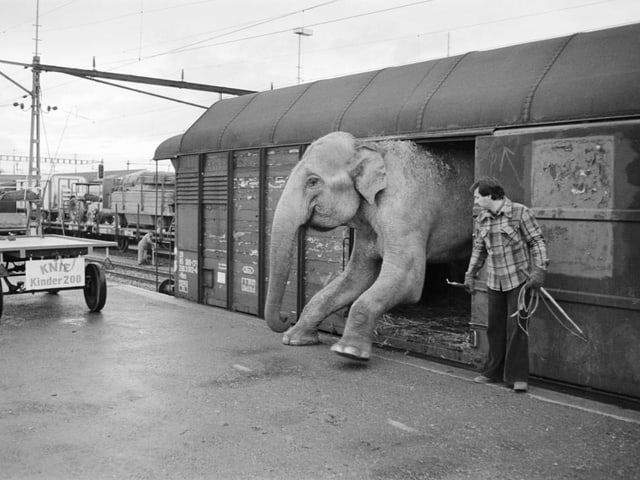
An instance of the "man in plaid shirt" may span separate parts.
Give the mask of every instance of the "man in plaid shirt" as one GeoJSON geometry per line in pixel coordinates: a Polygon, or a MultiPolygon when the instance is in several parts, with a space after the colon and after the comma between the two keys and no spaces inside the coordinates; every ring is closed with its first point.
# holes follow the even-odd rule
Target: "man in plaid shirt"
{"type": "Polygon", "coordinates": [[[489,345],[489,350],[482,374],[473,380],[479,383],[505,382],[518,392],[527,391],[529,371],[528,336],[521,326],[518,299],[521,287],[537,289],[543,285],[548,263],[545,241],[540,228],[530,209],[507,198],[503,188],[495,178],[483,177],[474,183],[471,188],[474,194],[474,203],[482,209],[475,222],[472,254],[465,278],[465,287],[472,295],[475,291],[475,276],[486,261],[487,266],[488,320],[487,334],[489,345]]]}

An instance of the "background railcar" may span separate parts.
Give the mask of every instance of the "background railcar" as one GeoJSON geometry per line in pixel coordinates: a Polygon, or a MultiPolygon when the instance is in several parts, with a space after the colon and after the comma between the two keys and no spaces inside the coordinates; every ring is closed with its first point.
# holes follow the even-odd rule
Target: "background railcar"
{"type": "Polygon", "coordinates": [[[26,182],[24,175],[0,175],[0,235],[13,234],[21,234],[26,233],[28,227],[26,203],[23,189],[26,182]]]}
{"type": "MultiPolygon", "coordinates": [[[[460,155],[474,163],[476,177],[489,173],[504,180],[511,198],[532,206],[548,238],[551,261],[547,288],[588,337],[587,343],[570,334],[541,306],[530,324],[532,371],[534,375],[640,399],[640,283],[637,274],[640,264],[640,25],[631,25],[375,71],[243,96],[214,103],[184,134],[166,140],[157,149],[155,159],[172,159],[177,175],[176,199],[178,268],[176,295],[199,302],[261,316],[265,292],[270,224],[274,209],[289,171],[312,140],[332,131],[345,130],[362,139],[411,139],[443,155],[460,155]]],[[[474,365],[486,350],[486,294],[482,291],[472,298],[448,290],[443,278],[453,274],[443,266],[428,269],[423,303],[400,313],[413,324],[428,324],[432,320],[435,289],[444,308],[455,309],[449,323],[455,327],[461,317],[470,338],[453,347],[437,334],[446,329],[448,320],[423,332],[422,340],[387,338],[391,344],[474,365]]],[[[327,233],[302,232],[282,314],[297,316],[309,297],[344,267],[352,235],[346,228],[327,233]]],[[[343,319],[339,313],[323,324],[328,331],[340,331],[343,319]]]]}
{"type": "Polygon", "coordinates": [[[162,172],[143,170],[123,170],[121,171],[106,171],[99,179],[97,172],[63,173],[51,175],[44,184],[42,195],[43,227],[48,233],[69,234],[117,241],[120,248],[125,251],[131,242],[136,242],[148,231],[160,233],[160,240],[168,245],[173,240],[173,230],[175,195],[175,174],[171,172],[162,172]]]}

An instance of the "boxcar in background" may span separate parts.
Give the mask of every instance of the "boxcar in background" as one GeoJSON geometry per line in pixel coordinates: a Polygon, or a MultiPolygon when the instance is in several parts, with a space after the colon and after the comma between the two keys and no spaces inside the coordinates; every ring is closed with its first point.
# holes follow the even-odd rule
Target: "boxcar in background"
{"type": "Polygon", "coordinates": [[[171,244],[174,215],[175,191],[175,176],[174,172],[152,171],[141,169],[103,171],[99,178],[97,171],[66,173],[55,173],[49,176],[44,183],[41,205],[44,229],[46,233],[91,237],[117,242],[120,250],[126,250],[131,243],[136,243],[148,232],[158,233],[158,241],[167,245],[171,244]],[[70,202],[73,196],[76,202],[70,202]]]}
{"type": "MultiPolygon", "coordinates": [[[[512,199],[531,205],[540,220],[548,240],[551,263],[546,287],[589,338],[586,343],[569,333],[541,306],[530,323],[532,372],[545,378],[640,398],[640,314],[640,186],[640,25],[632,25],[407,65],[227,99],[213,104],[184,134],[166,140],[157,149],[155,159],[171,158],[176,169],[177,239],[179,276],[175,294],[198,302],[261,316],[268,277],[267,260],[271,219],[288,174],[310,142],[332,131],[344,130],[362,139],[411,139],[442,155],[462,155],[474,162],[476,177],[490,173],[502,179],[512,199]]],[[[308,298],[342,269],[348,257],[351,232],[345,228],[326,233],[303,232],[283,308],[286,315],[297,316],[308,298]]],[[[482,291],[470,301],[473,349],[486,351],[486,294],[482,291]]],[[[340,331],[341,316],[336,314],[324,327],[340,331]]]]}

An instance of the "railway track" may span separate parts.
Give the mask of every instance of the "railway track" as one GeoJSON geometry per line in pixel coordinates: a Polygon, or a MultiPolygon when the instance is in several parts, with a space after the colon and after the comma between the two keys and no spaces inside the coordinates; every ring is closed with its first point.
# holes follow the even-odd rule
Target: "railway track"
{"type": "Polygon", "coordinates": [[[108,280],[118,283],[130,285],[149,290],[158,291],[162,283],[169,279],[173,279],[173,275],[170,271],[170,259],[167,257],[157,257],[158,265],[137,265],[137,253],[128,251],[126,252],[117,252],[110,256],[110,263],[109,268],[105,269],[105,273],[108,280]]]}

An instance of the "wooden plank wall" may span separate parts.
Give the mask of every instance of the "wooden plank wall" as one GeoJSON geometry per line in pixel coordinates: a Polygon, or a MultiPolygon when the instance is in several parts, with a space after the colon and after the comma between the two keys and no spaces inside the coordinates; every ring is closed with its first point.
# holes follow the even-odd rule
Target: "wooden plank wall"
{"type": "Polygon", "coordinates": [[[176,167],[176,186],[177,248],[178,252],[177,265],[176,296],[194,301],[199,301],[199,294],[198,247],[199,242],[198,233],[199,177],[199,159],[197,155],[182,156],[176,167]]]}
{"type": "Polygon", "coordinates": [[[260,203],[259,199],[260,195],[259,175],[260,169],[260,150],[234,152],[233,161],[233,201],[232,224],[233,235],[231,239],[233,256],[233,291],[233,310],[255,315],[259,315],[259,293],[258,288],[259,270],[259,253],[261,245],[259,227],[260,203]]]}
{"type": "Polygon", "coordinates": [[[202,220],[203,226],[201,252],[203,261],[201,282],[203,303],[226,308],[227,304],[227,248],[228,183],[228,153],[223,153],[207,154],[203,170],[202,201],[202,220]]]}
{"type": "MultiPolygon", "coordinates": [[[[259,316],[268,285],[269,248],[274,214],[290,172],[299,160],[301,147],[293,146],[207,154],[202,157],[184,158],[177,171],[178,250],[186,253],[191,267],[199,260],[197,289],[190,280],[187,288],[185,281],[181,296],[210,305],[259,316]],[[198,250],[198,257],[192,257],[198,250]]],[[[302,230],[302,251],[293,252],[292,266],[283,300],[281,314],[294,322],[306,302],[344,269],[349,249],[348,242],[349,231],[346,227],[323,233],[308,229],[302,230]],[[300,265],[304,266],[303,279],[299,278],[300,265]]],[[[344,316],[342,311],[331,318],[325,329],[340,331],[344,316]]]]}
{"type": "MultiPolygon", "coordinates": [[[[348,261],[349,245],[349,227],[341,227],[328,232],[320,232],[307,228],[305,242],[305,267],[304,284],[305,304],[320,290],[341,273],[348,261]]],[[[344,321],[346,308],[328,317],[323,324],[323,330],[341,333],[344,327],[344,321]]]]}
{"type": "MultiPolygon", "coordinates": [[[[266,157],[266,183],[265,216],[266,241],[265,256],[265,289],[268,281],[268,267],[269,263],[268,248],[271,242],[271,229],[275,210],[289,175],[292,169],[298,161],[300,156],[300,147],[282,147],[268,150],[266,157]]],[[[281,314],[285,317],[293,319],[297,318],[297,298],[298,260],[296,251],[292,263],[292,267],[283,300],[281,314]]]]}

